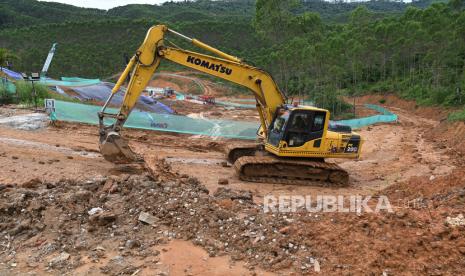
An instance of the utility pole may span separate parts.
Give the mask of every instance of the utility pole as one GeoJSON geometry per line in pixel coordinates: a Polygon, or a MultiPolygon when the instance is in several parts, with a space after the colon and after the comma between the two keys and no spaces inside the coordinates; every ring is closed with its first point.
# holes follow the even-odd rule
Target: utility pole
{"type": "Polygon", "coordinates": [[[31,74],[29,77],[27,74],[23,73],[21,73],[24,80],[26,81],[30,81],[32,84],[32,95],[34,99],[34,103],[35,109],[36,111],[38,107],[37,98],[37,94],[34,83],[35,81],[39,81],[40,80],[40,76],[39,73],[31,73],[31,74]]]}

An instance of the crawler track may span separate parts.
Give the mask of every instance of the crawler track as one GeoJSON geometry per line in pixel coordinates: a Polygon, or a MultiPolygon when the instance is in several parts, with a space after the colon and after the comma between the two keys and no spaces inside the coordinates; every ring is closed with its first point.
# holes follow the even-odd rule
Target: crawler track
{"type": "Polygon", "coordinates": [[[232,164],[236,162],[236,160],[244,156],[255,156],[258,151],[260,151],[260,145],[256,143],[249,143],[251,144],[247,144],[239,145],[231,144],[226,146],[226,159],[232,164]]]}
{"type": "Polygon", "coordinates": [[[297,185],[304,185],[313,186],[317,185],[326,186],[348,186],[349,174],[336,164],[307,160],[296,160],[282,159],[272,156],[244,156],[237,159],[234,165],[240,179],[245,181],[269,183],[275,183],[297,185]]]}

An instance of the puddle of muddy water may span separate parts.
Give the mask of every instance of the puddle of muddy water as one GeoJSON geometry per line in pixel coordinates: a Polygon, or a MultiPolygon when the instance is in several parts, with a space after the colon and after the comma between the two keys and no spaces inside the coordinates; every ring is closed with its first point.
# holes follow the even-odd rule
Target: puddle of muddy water
{"type": "Polygon", "coordinates": [[[228,257],[224,256],[218,257],[209,257],[208,253],[203,249],[194,245],[188,241],[173,240],[165,246],[158,247],[161,251],[161,263],[169,275],[207,275],[211,276],[230,275],[255,275],[262,276],[275,275],[274,273],[268,272],[258,269],[250,270],[246,268],[244,262],[231,262],[228,257]]]}
{"type": "Polygon", "coordinates": [[[214,165],[220,165],[226,161],[222,159],[212,159],[192,158],[186,158],[170,157],[166,157],[165,160],[166,162],[171,163],[176,163],[191,164],[195,164],[214,165]]]}

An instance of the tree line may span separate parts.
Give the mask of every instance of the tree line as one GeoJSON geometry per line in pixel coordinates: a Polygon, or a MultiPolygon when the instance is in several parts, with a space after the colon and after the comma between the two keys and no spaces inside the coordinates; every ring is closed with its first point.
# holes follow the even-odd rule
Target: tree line
{"type": "MultiPolygon", "coordinates": [[[[27,72],[40,70],[51,44],[58,41],[59,46],[48,74],[53,77],[74,76],[104,79],[122,70],[124,66],[124,54],[132,54],[138,47],[150,26],[161,23],[190,36],[197,38],[224,51],[243,58],[248,63],[263,68],[272,73],[282,89],[291,97],[299,96],[338,113],[348,112],[351,107],[341,101],[341,97],[370,92],[395,92],[404,97],[414,99],[421,104],[464,105],[465,75],[464,71],[465,47],[465,21],[464,0],[458,0],[429,4],[431,0],[420,1],[409,4],[385,1],[372,1],[364,3],[331,3],[314,0],[225,0],[219,1],[199,0],[183,2],[168,2],[162,5],[131,5],[113,9],[108,12],[76,8],[65,5],[54,7],[52,14],[64,10],[79,19],[45,24],[29,24],[25,27],[13,26],[0,30],[0,47],[11,49],[19,59],[14,62],[14,69],[27,72]]],[[[20,14],[40,18],[40,14],[20,6],[30,2],[43,8],[41,2],[26,0],[17,1],[5,0],[14,3],[8,8],[20,14]]],[[[192,47],[181,41],[169,39],[186,48],[192,47]]],[[[165,63],[161,66],[166,69],[181,69],[165,63]]],[[[50,16],[58,21],[58,16],[50,16]]]]}
{"type": "Polygon", "coordinates": [[[347,24],[324,24],[318,14],[309,12],[296,15],[291,12],[301,3],[293,0],[258,0],[256,17],[254,23],[257,30],[270,44],[261,62],[279,81],[288,93],[308,95],[315,99],[329,97],[341,90],[346,95],[367,92],[398,92],[401,96],[417,100],[421,104],[462,105],[465,100],[465,13],[463,0],[453,0],[447,3],[435,3],[425,9],[409,7],[400,16],[389,16],[379,19],[362,4],[350,13],[350,19],[347,24]]]}

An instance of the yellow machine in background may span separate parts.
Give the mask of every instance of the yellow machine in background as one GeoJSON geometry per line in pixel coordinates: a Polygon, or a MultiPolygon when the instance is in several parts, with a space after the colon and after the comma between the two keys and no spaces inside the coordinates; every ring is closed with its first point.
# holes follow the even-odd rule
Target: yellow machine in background
{"type": "Polygon", "coordinates": [[[170,29],[162,24],[150,28],[144,41],[130,61],[113,89],[112,93],[99,114],[100,124],[100,151],[106,159],[113,162],[127,162],[133,159],[134,155],[120,134],[123,126],[141,93],[148,84],[162,59],[194,69],[246,87],[254,94],[261,125],[257,133],[260,143],[236,147],[232,145],[228,146],[227,158],[235,166],[240,178],[247,181],[311,185],[315,179],[336,184],[346,184],[348,180],[348,173],[335,164],[323,162],[325,158],[358,158],[362,144],[361,136],[347,128],[338,129],[330,126],[330,111],[310,106],[295,106],[286,104],[286,98],[268,73],[245,63],[238,58],[222,52],[195,39],[189,38],[170,29]],[[218,56],[211,56],[165,45],[165,36],[168,32],[189,41],[195,45],[218,56]],[[123,102],[118,114],[111,114],[104,112],[114,94],[119,90],[129,74],[132,74],[126,91],[123,102]],[[109,126],[104,126],[104,117],[111,117],[116,119],[115,123],[109,126]]]}

